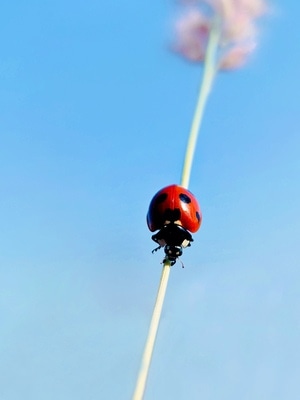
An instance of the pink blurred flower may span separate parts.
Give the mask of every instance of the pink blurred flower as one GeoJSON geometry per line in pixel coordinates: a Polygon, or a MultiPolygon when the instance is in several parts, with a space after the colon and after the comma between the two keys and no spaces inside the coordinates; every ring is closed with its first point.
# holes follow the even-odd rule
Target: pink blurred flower
{"type": "Polygon", "coordinates": [[[267,8],[264,0],[198,0],[197,3],[200,4],[207,4],[210,6],[224,19],[228,18],[232,12],[241,11],[248,15],[251,18],[256,18],[262,16],[266,12],[267,8]]]}
{"type": "Polygon", "coordinates": [[[250,53],[253,51],[256,46],[253,42],[252,46],[251,44],[243,45],[238,45],[228,50],[224,55],[220,57],[219,64],[219,68],[223,70],[229,70],[238,68],[243,66],[246,62],[250,53]]]}
{"type": "Polygon", "coordinates": [[[253,18],[252,18],[246,13],[237,9],[228,14],[226,19],[224,18],[222,22],[222,33],[221,37],[223,42],[238,41],[246,40],[254,38],[256,35],[256,28],[254,24],[253,18]]]}
{"type": "Polygon", "coordinates": [[[203,13],[195,9],[191,9],[186,13],[178,20],[176,25],[177,41],[176,45],[174,46],[174,50],[183,55],[187,58],[192,61],[202,61],[204,60],[207,44],[208,37],[210,28],[210,21],[203,13]]]}
{"type": "Polygon", "coordinates": [[[217,63],[221,69],[236,68],[244,64],[248,56],[255,47],[254,45],[257,35],[256,20],[266,12],[267,8],[264,0],[181,0],[181,3],[188,8],[188,12],[184,13],[178,21],[176,26],[177,38],[177,42],[173,49],[190,61],[204,62],[210,29],[218,29],[219,35],[219,39],[217,53],[217,63]]]}

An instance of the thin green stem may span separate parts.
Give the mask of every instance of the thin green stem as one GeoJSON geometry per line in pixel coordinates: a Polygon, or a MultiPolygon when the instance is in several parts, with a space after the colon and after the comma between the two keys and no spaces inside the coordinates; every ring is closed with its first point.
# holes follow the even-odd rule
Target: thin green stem
{"type": "Polygon", "coordinates": [[[168,260],[164,262],[161,277],[156,300],[149,328],[147,340],[145,346],[142,360],[139,373],[137,380],[134,394],[132,400],[142,400],[143,398],[150,366],[151,361],[156,337],[158,329],[163,305],[167,287],[170,271],[171,264],[168,260]]]}
{"type": "MultiPolygon", "coordinates": [[[[181,185],[188,188],[192,164],[198,135],[201,123],[206,102],[211,89],[216,69],[215,61],[219,38],[219,29],[218,24],[213,24],[209,37],[204,66],[203,78],[201,83],[198,100],[188,141],[181,180],[181,185]]],[[[153,311],[152,318],[150,324],[139,373],[137,380],[135,389],[132,400],[141,400],[143,399],[153,352],[158,329],[169,277],[171,265],[169,261],[165,259],[163,266],[161,277],[156,300],[153,311]]]]}
{"type": "Polygon", "coordinates": [[[216,54],[219,42],[219,24],[217,20],[212,25],[209,37],[204,64],[204,68],[202,81],[200,87],[198,99],[192,123],[188,141],[186,150],[181,179],[181,185],[187,188],[189,185],[192,165],[196,146],[205,107],[209,94],[211,90],[216,71],[216,54]]]}

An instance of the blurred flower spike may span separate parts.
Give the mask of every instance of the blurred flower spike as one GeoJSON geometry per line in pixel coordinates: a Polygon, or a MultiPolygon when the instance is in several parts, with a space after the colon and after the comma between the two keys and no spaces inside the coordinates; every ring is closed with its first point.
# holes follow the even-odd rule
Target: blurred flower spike
{"type": "Polygon", "coordinates": [[[215,58],[216,69],[227,70],[234,69],[243,66],[247,60],[249,55],[256,47],[257,31],[257,20],[267,12],[267,6],[263,0],[182,0],[181,2],[184,8],[183,12],[176,24],[176,42],[173,48],[175,52],[183,56],[190,61],[197,62],[204,62],[206,57],[210,36],[214,35],[217,39],[215,58]]]}

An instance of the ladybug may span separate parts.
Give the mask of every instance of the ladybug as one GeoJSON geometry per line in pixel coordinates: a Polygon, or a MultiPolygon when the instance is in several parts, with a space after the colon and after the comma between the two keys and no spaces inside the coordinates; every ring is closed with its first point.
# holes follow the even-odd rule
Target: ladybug
{"type": "Polygon", "coordinates": [[[158,250],[163,247],[166,255],[164,261],[169,260],[172,266],[175,264],[178,257],[182,255],[182,248],[190,246],[193,239],[190,232],[194,233],[200,228],[202,217],[199,205],[196,199],[192,193],[184,187],[175,184],[166,187],[157,192],[151,201],[147,216],[147,222],[150,232],[159,231],[151,237],[159,246],[153,252],[158,250]]]}

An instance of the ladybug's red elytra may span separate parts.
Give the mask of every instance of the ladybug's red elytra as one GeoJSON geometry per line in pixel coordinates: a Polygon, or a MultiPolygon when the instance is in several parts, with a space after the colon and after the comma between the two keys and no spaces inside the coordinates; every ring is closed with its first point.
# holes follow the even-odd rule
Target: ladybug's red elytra
{"type": "Polygon", "coordinates": [[[147,216],[147,223],[151,232],[159,230],[156,234],[152,236],[152,239],[159,244],[159,247],[153,250],[153,252],[163,247],[166,255],[165,260],[169,260],[173,266],[177,259],[182,253],[182,248],[188,247],[193,240],[191,233],[195,233],[201,226],[202,216],[198,202],[192,193],[184,187],[175,184],[166,187],[157,192],[151,201],[147,216]]]}

